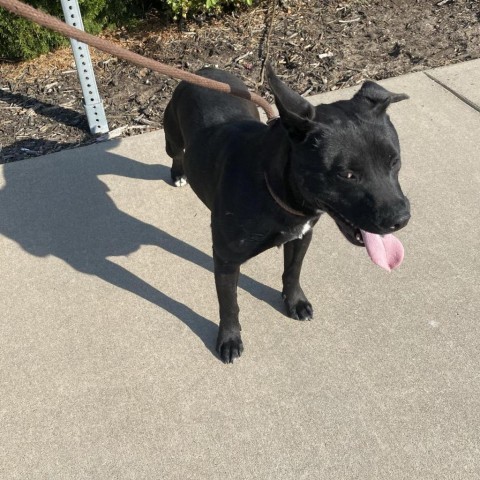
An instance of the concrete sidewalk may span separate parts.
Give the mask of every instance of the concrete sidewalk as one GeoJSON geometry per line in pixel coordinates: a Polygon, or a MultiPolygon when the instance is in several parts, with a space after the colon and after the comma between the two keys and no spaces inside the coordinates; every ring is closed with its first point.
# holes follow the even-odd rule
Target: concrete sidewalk
{"type": "MultiPolygon", "coordinates": [[[[176,189],[169,185],[169,164],[161,131],[1,166],[0,175],[0,331],[0,479],[293,479],[423,479],[480,479],[480,157],[480,92],[480,64],[479,60],[441,69],[399,77],[381,83],[392,91],[409,93],[411,100],[392,105],[390,112],[400,136],[403,152],[402,186],[412,202],[412,221],[400,234],[407,255],[401,269],[390,274],[374,266],[363,249],[350,246],[328,217],[319,221],[303,272],[303,287],[316,309],[315,321],[302,323],[284,317],[281,296],[282,251],[272,249],[243,267],[239,293],[245,353],[235,365],[224,366],[213,353],[217,327],[217,306],[212,270],[209,213],[189,188],[176,189]]],[[[350,89],[314,97],[316,103],[350,97],[355,90],[350,89]]]]}

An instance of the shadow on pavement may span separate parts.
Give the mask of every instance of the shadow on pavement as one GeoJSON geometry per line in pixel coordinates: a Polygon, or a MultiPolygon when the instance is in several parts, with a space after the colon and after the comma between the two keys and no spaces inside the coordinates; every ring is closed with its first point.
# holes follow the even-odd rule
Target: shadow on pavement
{"type": "MultiPolygon", "coordinates": [[[[136,179],[169,182],[169,170],[166,166],[145,164],[107,151],[114,145],[110,143],[92,146],[88,156],[82,159],[54,160],[28,160],[4,165],[5,186],[0,189],[0,233],[15,241],[27,252],[37,257],[56,256],[80,272],[96,276],[111,284],[128,291],[154,304],[175,316],[187,325],[204,343],[214,353],[217,324],[203,317],[186,305],[166,295],[126,269],[110,261],[108,257],[127,255],[136,251],[143,245],[154,245],[213,272],[213,262],[210,256],[168,233],[135,218],[118,209],[114,202],[108,195],[108,187],[97,176],[111,174],[136,179]]],[[[246,276],[241,276],[240,287],[279,310],[282,306],[279,292],[246,276]]],[[[159,203],[158,214],[162,211],[159,203]]]]}

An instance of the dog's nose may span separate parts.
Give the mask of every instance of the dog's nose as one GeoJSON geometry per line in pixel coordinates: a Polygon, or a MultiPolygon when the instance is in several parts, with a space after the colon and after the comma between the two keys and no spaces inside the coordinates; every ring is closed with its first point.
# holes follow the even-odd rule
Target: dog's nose
{"type": "Polygon", "coordinates": [[[394,220],[395,223],[388,228],[393,232],[401,229],[405,227],[407,224],[410,218],[410,214],[409,212],[405,212],[401,214],[394,220]]]}

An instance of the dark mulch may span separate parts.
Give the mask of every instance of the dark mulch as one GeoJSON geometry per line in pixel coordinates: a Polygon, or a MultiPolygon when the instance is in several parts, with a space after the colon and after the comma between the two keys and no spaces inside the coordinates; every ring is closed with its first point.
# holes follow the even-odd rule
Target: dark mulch
{"type": "MultiPolygon", "coordinates": [[[[168,25],[154,12],[136,31],[115,31],[110,38],[135,51],[169,64],[193,71],[207,64],[217,66],[235,73],[244,79],[248,86],[265,94],[265,86],[260,84],[262,61],[268,49],[270,60],[283,79],[301,94],[307,95],[355,85],[367,78],[376,80],[468,60],[480,57],[480,2],[473,0],[391,0],[298,1],[281,1],[277,6],[271,38],[267,43],[268,23],[271,1],[262,2],[255,8],[217,18],[201,17],[184,25],[168,25]]],[[[90,135],[81,102],[81,94],[69,49],[64,49],[31,62],[20,64],[0,63],[0,163],[10,162],[93,142],[95,138],[90,135]]],[[[163,111],[177,82],[94,51],[97,79],[111,129],[122,127],[124,136],[162,127],[163,111]]]]}

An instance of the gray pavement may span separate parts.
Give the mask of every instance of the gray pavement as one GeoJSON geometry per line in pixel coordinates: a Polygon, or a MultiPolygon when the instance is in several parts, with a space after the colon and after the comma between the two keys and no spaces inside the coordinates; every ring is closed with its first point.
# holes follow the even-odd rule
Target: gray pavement
{"type": "MultiPolygon", "coordinates": [[[[234,365],[224,366],[213,352],[217,326],[217,305],[211,268],[209,214],[189,188],[171,188],[162,132],[121,139],[2,166],[0,173],[0,479],[422,479],[480,479],[480,258],[480,114],[471,104],[479,104],[480,66],[479,60],[446,68],[394,78],[381,83],[393,91],[409,93],[410,100],[392,106],[390,112],[400,136],[403,152],[402,183],[412,203],[412,221],[399,235],[407,253],[401,269],[389,274],[370,263],[365,250],[348,245],[329,218],[319,221],[303,274],[303,287],[317,311],[314,322],[300,323],[284,317],[279,291],[282,266],[282,251],[270,250],[243,267],[239,296],[246,354],[234,365]],[[446,86],[469,101],[470,105],[449,91],[446,86]]],[[[311,99],[317,104],[351,96],[350,88],[311,99]]]]}

